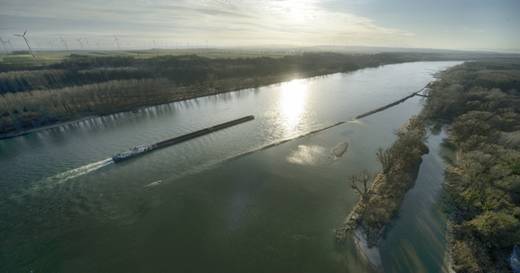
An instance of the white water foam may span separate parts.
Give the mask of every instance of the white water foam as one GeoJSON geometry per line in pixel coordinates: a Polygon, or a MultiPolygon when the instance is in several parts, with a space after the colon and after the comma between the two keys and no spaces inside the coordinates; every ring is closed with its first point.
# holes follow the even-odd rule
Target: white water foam
{"type": "Polygon", "coordinates": [[[65,182],[69,180],[90,173],[115,162],[111,159],[113,158],[108,158],[103,160],[91,163],[74,169],[63,172],[51,177],[49,177],[45,180],[53,184],[60,184],[65,182]]]}
{"type": "Polygon", "coordinates": [[[47,178],[43,180],[36,184],[32,187],[32,191],[37,191],[44,188],[50,188],[60,184],[62,184],[70,180],[86,174],[87,174],[114,163],[111,157],[106,159],[84,165],[77,168],[72,169],[47,178]]]}
{"type": "Polygon", "coordinates": [[[37,182],[31,187],[27,189],[20,193],[11,195],[9,199],[18,199],[22,198],[27,195],[32,194],[39,191],[52,188],[67,181],[75,178],[92,172],[109,165],[114,163],[111,157],[106,159],[102,160],[85,165],[72,169],[44,179],[37,182]]]}
{"type": "Polygon", "coordinates": [[[162,182],[162,180],[159,180],[152,182],[144,186],[144,188],[154,187],[160,185],[162,182]]]}

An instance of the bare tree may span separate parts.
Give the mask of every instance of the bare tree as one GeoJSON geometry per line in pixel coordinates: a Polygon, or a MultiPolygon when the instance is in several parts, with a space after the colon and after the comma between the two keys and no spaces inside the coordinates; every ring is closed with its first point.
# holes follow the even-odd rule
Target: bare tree
{"type": "Polygon", "coordinates": [[[390,169],[393,163],[394,159],[392,153],[393,152],[389,149],[384,150],[381,148],[380,147],[376,153],[376,156],[379,162],[381,163],[382,167],[382,172],[386,174],[390,169]]]}
{"type": "Polygon", "coordinates": [[[361,174],[357,175],[353,175],[351,178],[351,188],[357,192],[361,197],[364,200],[368,198],[370,194],[369,184],[371,180],[371,174],[366,170],[364,170],[361,174]]]}

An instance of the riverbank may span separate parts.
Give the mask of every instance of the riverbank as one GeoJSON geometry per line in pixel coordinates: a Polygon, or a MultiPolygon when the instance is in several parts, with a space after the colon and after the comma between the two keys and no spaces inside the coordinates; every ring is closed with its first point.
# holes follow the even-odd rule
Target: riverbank
{"type": "Polygon", "coordinates": [[[51,129],[59,128],[59,127],[71,125],[92,119],[97,117],[99,116],[88,116],[86,117],[69,121],[56,123],[30,129],[18,131],[2,134],[0,134],[0,140],[3,139],[7,139],[16,137],[26,135],[33,133],[51,129]]]}
{"type": "MultiPolygon", "coordinates": [[[[443,188],[445,210],[448,215],[447,232],[448,246],[446,260],[449,264],[449,272],[511,272],[513,264],[514,247],[520,244],[520,167],[520,101],[519,89],[520,61],[516,60],[485,62],[468,62],[441,73],[436,81],[429,85],[427,102],[419,118],[432,127],[448,127],[448,137],[445,144],[454,150],[455,157],[449,160],[450,166],[446,168],[443,188]]],[[[386,225],[398,209],[402,199],[401,195],[387,192],[397,189],[403,193],[413,184],[415,172],[412,166],[402,173],[407,174],[400,180],[409,182],[381,191],[382,185],[388,185],[388,176],[383,175],[386,171],[383,163],[383,171],[375,176],[370,187],[361,196],[360,200],[336,234],[336,239],[340,242],[350,235],[360,242],[360,250],[371,264],[377,268],[381,262],[378,258],[378,243],[384,234],[386,225]],[[385,196],[379,201],[372,201],[374,196],[385,196]]]]}
{"type": "MultiPolygon", "coordinates": [[[[144,92],[140,102],[135,102],[115,107],[99,104],[99,112],[95,113],[84,113],[89,115],[85,117],[80,116],[83,113],[71,113],[70,116],[63,116],[49,120],[35,122],[35,118],[31,117],[19,122],[26,125],[18,126],[23,129],[14,129],[11,122],[7,122],[2,119],[5,133],[0,133],[0,139],[11,138],[32,133],[43,130],[64,126],[92,118],[124,112],[135,111],[139,109],[153,106],[209,96],[246,89],[267,86],[294,79],[311,78],[323,75],[305,74],[287,74],[259,79],[225,80],[214,82],[212,87],[203,88],[199,86],[189,87],[167,87],[166,83],[154,86],[159,88],[148,93],[161,93],[153,98],[145,98],[146,94],[144,92]],[[30,126],[36,124],[35,128],[30,126]],[[5,131],[5,127],[10,128],[5,131]]],[[[45,105],[52,104],[57,95],[51,91],[37,90],[19,94],[20,97],[25,96],[40,98],[38,101],[24,101],[25,105],[30,104],[32,108],[37,108],[39,104],[45,105]]],[[[0,96],[0,103],[3,99],[4,105],[13,104],[17,104],[16,100],[26,100],[23,98],[16,98],[15,95],[9,94],[0,96]],[[15,101],[13,103],[5,101],[15,101]]],[[[148,85],[152,88],[157,82],[146,82],[142,85],[148,85]]],[[[57,92],[69,92],[69,90],[54,91],[57,92]]],[[[98,84],[92,88],[99,88],[98,84]]],[[[136,85],[142,84],[137,82],[136,85]]]]}
{"type": "Polygon", "coordinates": [[[180,56],[170,56],[166,55],[148,58],[140,58],[136,56],[106,55],[72,55],[57,62],[39,65],[19,64],[0,64],[4,72],[0,72],[0,136],[14,136],[35,128],[66,122],[89,116],[98,116],[134,110],[140,108],[250,88],[254,88],[296,79],[320,76],[341,72],[348,72],[363,68],[376,67],[381,65],[426,60],[435,61],[451,59],[465,59],[464,55],[412,53],[344,54],[322,52],[272,57],[236,58],[207,58],[194,55],[180,56]]]}
{"type": "Polygon", "coordinates": [[[88,116],[96,116],[134,110],[141,107],[156,105],[249,88],[255,88],[294,79],[318,76],[339,72],[347,72],[361,68],[372,67],[384,64],[416,60],[416,58],[400,54],[349,55],[329,53],[308,53],[308,54],[284,56],[279,58],[262,57],[243,59],[212,59],[196,56],[163,56],[145,59],[128,56],[90,56],[72,55],[58,63],[36,66],[14,66],[6,72],[0,73],[0,133],[4,136],[14,136],[32,129],[78,119],[88,116]]]}
{"type": "Polygon", "coordinates": [[[449,217],[448,228],[448,249],[451,270],[455,272],[511,272],[510,258],[513,254],[514,246],[520,244],[520,97],[520,88],[520,61],[511,60],[506,62],[470,62],[460,65],[441,73],[440,78],[431,85],[423,115],[434,126],[448,126],[448,137],[447,142],[456,153],[445,173],[444,189],[445,197],[445,210],[449,217]]]}
{"type": "MultiPolygon", "coordinates": [[[[344,222],[343,226],[336,231],[336,240],[340,243],[346,240],[347,236],[354,234],[361,241],[366,243],[367,249],[373,248],[377,246],[383,235],[386,227],[398,212],[401,203],[408,189],[412,187],[419,170],[422,155],[428,152],[428,148],[424,143],[426,132],[424,125],[421,120],[416,117],[412,117],[397,133],[397,139],[391,147],[385,150],[380,149],[377,154],[378,159],[382,166],[381,172],[375,175],[368,189],[367,184],[363,185],[364,189],[360,191],[360,199],[344,222]]],[[[352,178],[352,188],[356,189],[361,186],[354,184],[356,179],[352,178]]]]}

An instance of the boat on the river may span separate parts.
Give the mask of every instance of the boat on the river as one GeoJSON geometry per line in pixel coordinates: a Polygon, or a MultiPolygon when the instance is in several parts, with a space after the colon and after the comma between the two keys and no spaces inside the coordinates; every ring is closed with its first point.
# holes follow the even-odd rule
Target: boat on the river
{"type": "Polygon", "coordinates": [[[142,145],[138,145],[134,147],[127,151],[119,153],[113,156],[112,159],[115,162],[120,162],[128,159],[140,154],[153,150],[155,145],[148,145],[144,144],[142,145]]]}
{"type": "Polygon", "coordinates": [[[253,120],[254,116],[250,115],[244,117],[223,123],[206,128],[193,132],[169,139],[165,140],[152,144],[148,144],[138,145],[134,147],[127,151],[119,153],[113,156],[112,160],[117,163],[151,151],[173,145],[196,138],[205,135],[233,126],[249,121],[253,120]]]}

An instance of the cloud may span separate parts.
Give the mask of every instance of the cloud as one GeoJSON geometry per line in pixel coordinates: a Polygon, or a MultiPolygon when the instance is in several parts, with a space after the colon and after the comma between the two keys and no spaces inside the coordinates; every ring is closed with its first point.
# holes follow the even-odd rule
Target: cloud
{"type": "Polygon", "coordinates": [[[121,0],[94,0],[86,1],[52,0],[47,1],[33,0],[23,0],[11,1],[1,0],[0,23],[12,29],[30,29],[33,36],[58,35],[111,35],[115,33],[136,41],[149,37],[174,41],[209,41],[224,45],[255,45],[259,43],[277,44],[308,45],[337,43],[362,44],[367,41],[381,45],[408,39],[414,34],[408,32],[378,25],[371,19],[353,14],[326,9],[317,0],[270,0],[264,1],[242,0],[233,1],[221,0],[178,1],[150,0],[125,1],[121,0]]]}

